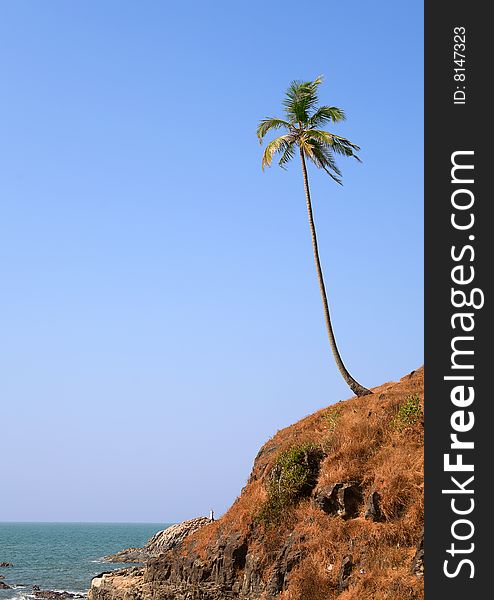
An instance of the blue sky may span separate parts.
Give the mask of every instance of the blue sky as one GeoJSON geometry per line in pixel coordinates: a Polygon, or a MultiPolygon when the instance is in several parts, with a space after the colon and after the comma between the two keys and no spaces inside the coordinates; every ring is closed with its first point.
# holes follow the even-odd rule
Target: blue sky
{"type": "Polygon", "coordinates": [[[399,378],[422,363],[423,219],[422,5],[414,0],[340,3],[315,1],[302,8],[299,2],[214,3],[107,0],[82,2],[18,0],[0,4],[0,118],[1,396],[0,454],[2,458],[0,520],[175,521],[227,508],[243,486],[260,445],[281,428],[318,409],[351,395],[334,365],[328,348],[314,267],[299,163],[262,172],[255,128],[261,117],[280,115],[283,93],[290,81],[325,75],[320,102],[343,107],[348,121],[332,129],[360,144],[363,163],[342,159],[343,188],[313,168],[309,170],[322,259],[336,334],[343,357],[353,375],[368,387],[399,378]]]}

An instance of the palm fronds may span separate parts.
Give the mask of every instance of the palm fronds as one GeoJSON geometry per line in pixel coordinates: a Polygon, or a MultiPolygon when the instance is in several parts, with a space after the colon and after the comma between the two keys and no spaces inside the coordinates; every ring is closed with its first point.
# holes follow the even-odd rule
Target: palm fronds
{"type": "Polygon", "coordinates": [[[337,107],[326,106],[322,106],[317,109],[309,119],[309,123],[308,123],[310,127],[318,127],[328,122],[339,122],[345,120],[346,116],[343,110],[337,107]]]}
{"type": "Polygon", "coordinates": [[[282,128],[291,129],[291,124],[284,120],[275,118],[264,118],[259,124],[257,130],[257,136],[261,144],[263,139],[266,134],[272,130],[276,130],[282,128]]]}
{"type": "MultiPolygon", "coordinates": [[[[295,141],[293,134],[286,134],[274,139],[267,145],[262,158],[262,169],[264,170],[265,167],[271,165],[274,155],[278,153],[282,155],[281,160],[284,160],[283,156],[291,157],[290,151],[286,154],[288,150],[292,147],[295,141]]],[[[286,161],[289,159],[285,159],[285,163],[286,161]]]]}
{"type": "Polygon", "coordinates": [[[313,81],[293,81],[290,85],[286,93],[283,103],[288,120],[293,124],[306,124],[309,118],[309,112],[316,106],[318,101],[317,88],[322,82],[322,77],[320,76],[313,81]]]}
{"type": "Polygon", "coordinates": [[[324,130],[320,128],[330,122],[337,123],[345,120],[345,114],[342,109],[332,106],[323,106],[317,107],[318,99],[318,88],[322,81],[322,76],[318,76],[314,81],[293,81],[288,88],[283,101],[286,118],[266,118],[261,120],[257,128],[257,136],[261,144],[269,132],[284,129],[287,133],[276,138],[267,145],[262,158],[262,167],[271,166],[275,154],[281,155],[278,163],[283,169],[295,155],[295,147],[298,146],[304,155],[318,168],[322,169],[336,181],[341,184],[341,173],[335,161],[335,154],[351,157],[360,160],[356,153],[360,150],[359,146],[347,139],[324,130]]]}

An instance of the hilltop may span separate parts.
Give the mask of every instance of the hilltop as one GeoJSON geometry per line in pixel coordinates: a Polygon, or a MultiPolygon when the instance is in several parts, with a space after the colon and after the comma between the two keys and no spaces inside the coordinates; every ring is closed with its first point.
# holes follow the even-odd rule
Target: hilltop
{"type": "Polygon", "coordinates": [[[228,511],[217,521],[204,520],[204,524],[158,554],[149,557],[144,565],[115,571],[94,578],[88,600],[224,600],[228,599],[257,600],[406,600],[423,598],[423,374],[422,367],[396,382],[387,383],[373,389],[372,395],[339,402],[319,411],[280,431],[260,449],[246,486],[228,511]]]}

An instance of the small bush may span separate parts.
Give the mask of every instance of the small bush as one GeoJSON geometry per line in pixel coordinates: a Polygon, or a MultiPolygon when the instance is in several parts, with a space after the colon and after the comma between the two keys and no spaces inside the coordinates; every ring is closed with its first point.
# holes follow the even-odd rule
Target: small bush
{"type": "Polygon", "coordinates": [[[293,505],[301,498],[309,495],[316,484],[319,471],[319,465],[323,455],[320,448],[312,444],[305,444],[300,446],[293,446],[279,455],[268,477],[267,488],[268,498],[262,507],[258,515],[257,520],[267,525],[279,522],[284,510],[293,505]]]}
{"type": "Polygon", "coordinates": [[[334,407],[330,407],[326,412],[323,417],[326,422],[327,429],[331,434],[335,431],[337,423],[342,413],[341,409],[334,407]]]}
{"type": "Polygon", "coordinates": [[[420,398],[417,394],[413,394],[406,397],[404,402],[400,406],[397,414],[393,422],[395,427],[400,430],[413,426],[423,418],[423,411],[420,402],[420,398]]]}

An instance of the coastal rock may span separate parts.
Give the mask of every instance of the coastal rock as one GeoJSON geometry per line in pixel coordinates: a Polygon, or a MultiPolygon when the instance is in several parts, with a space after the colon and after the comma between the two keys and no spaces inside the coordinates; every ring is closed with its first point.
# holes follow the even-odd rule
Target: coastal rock
{"type": "Polygon", "coordinates": [[[3,590],[12,589],[11,587],[2,581],[0,581],[0,589],[5,589],[3,590]]]}
{"type": "Polygon", "coordinates": [[[106,557],[103,560],[114,563],[143,563],[152,558],[170,550],[178,546],[186,537],[200,528],[212,522],[209,518],[200,516],[171,526],[163,530],[158,532],[152,537],[148,541],[143,548],[132,548],[126,549],[106,557]]]}
{"type": "Polygon", "coordinates": [[[64,600],[84,598],[83,594],[77,594],[64,591],[61,592],[49,590],[37,590],[34,588],[38,586],[33,586],[33,590],[35,598],[46,600],[64,600]]]}
{"type": "Polygon", "coordinates": [[[138,567],[131,567],[126,569],[117,570],[99,575],[92,580],[90,589],[88,595],[88,600],[138,600],[142,597],[143,569],[138,567]]]}
{"type": "Polygon", "coordinates": [[[5,561],[0,563],[0,567],[12,567],[13,565],[13,564],[9,562],[5,562],[5,561]]]}
{"type": "Polygon", "coordinates": [[[176,547],[188,536],[202,527],[211,523],[211,519],[200,516],[169,527],[155,534],[146,544],[143,549],[144,553],[150,557],[154,557],[166,552],[176,547]]]}
{"type": "Polygon", "coordinates": [[[143,563],[147,558],[146,554],[142,548],[129,548],[111,555],[103,557],[103,560],[113,563],[143,563]]]}

